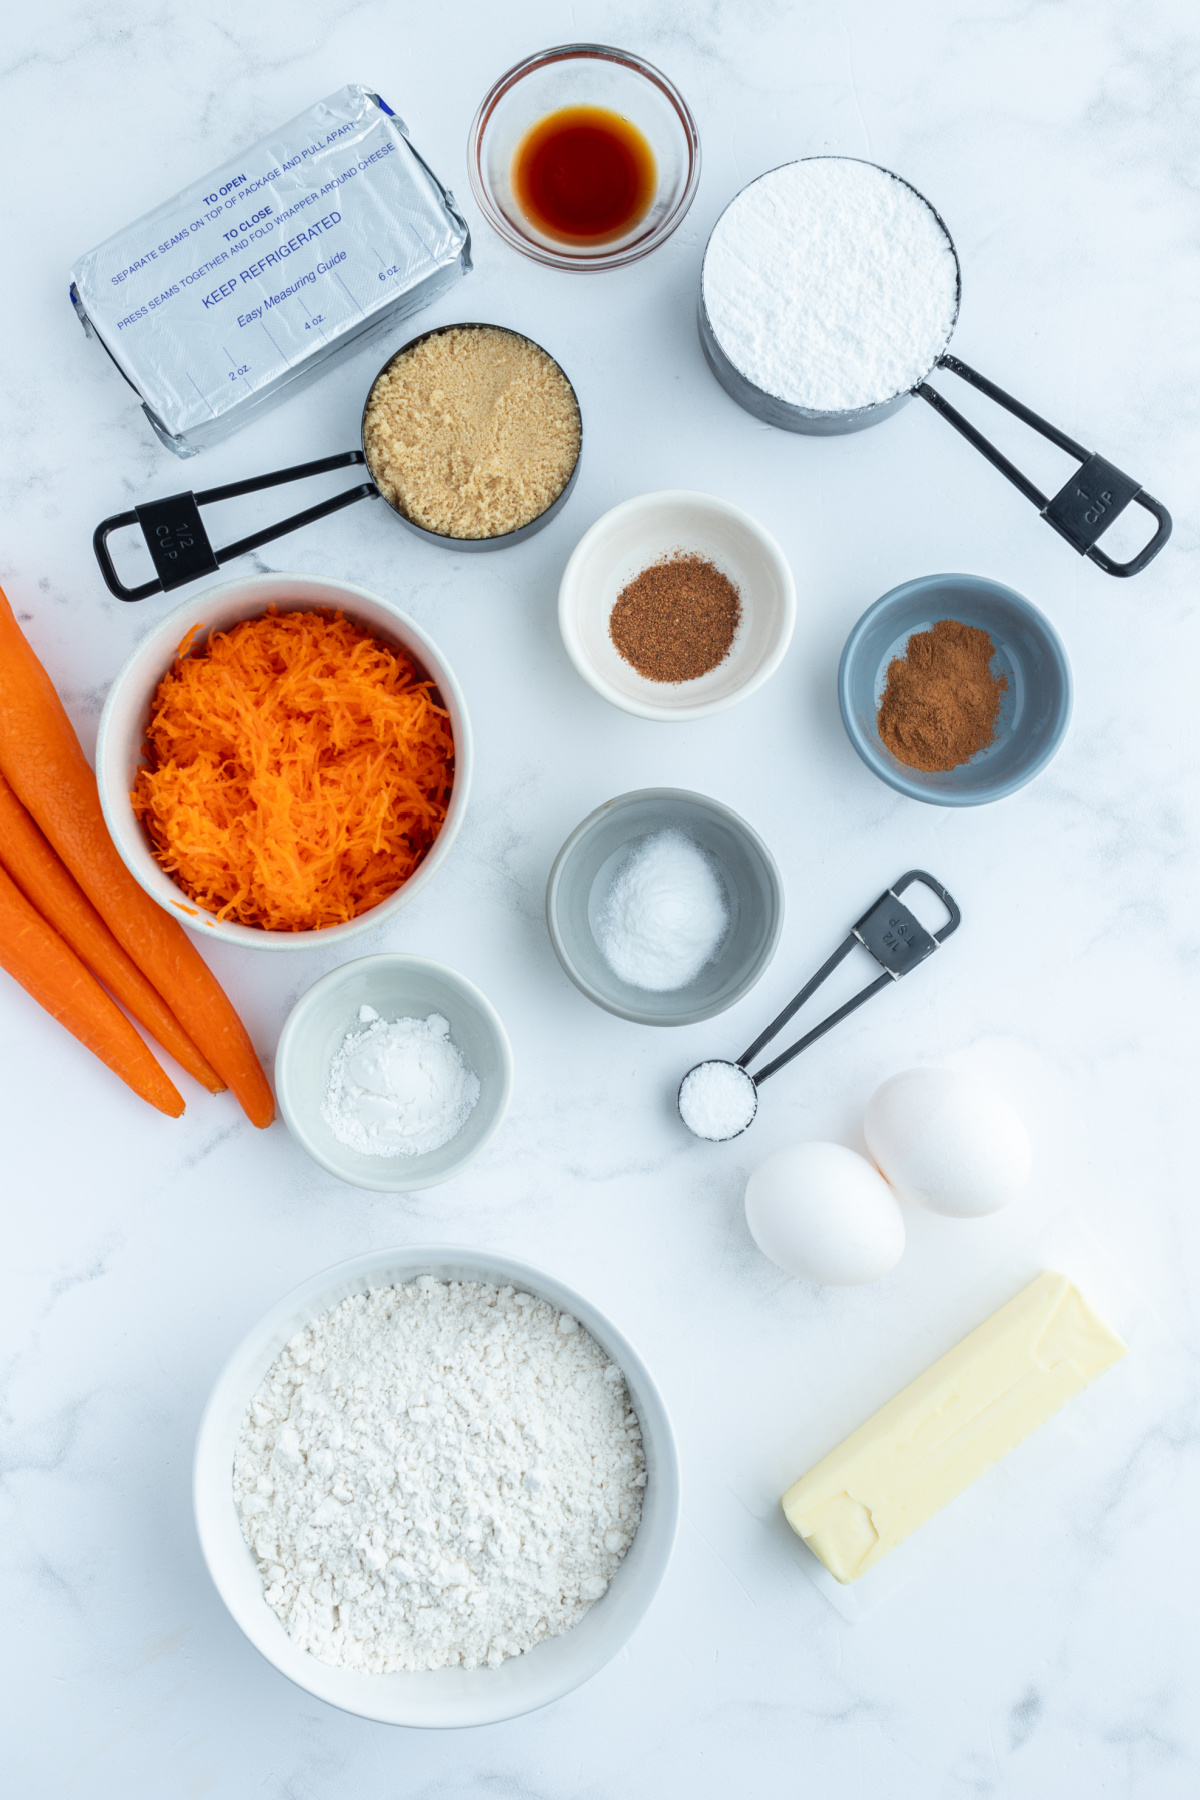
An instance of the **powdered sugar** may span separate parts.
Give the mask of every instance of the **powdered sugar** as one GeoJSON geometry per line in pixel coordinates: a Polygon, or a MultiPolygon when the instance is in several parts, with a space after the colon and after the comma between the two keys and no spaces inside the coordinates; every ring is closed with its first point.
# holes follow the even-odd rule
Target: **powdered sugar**
{"type": "Polygon", "coordinates": [[[322,1113],[339,1142],[359,1151],[386,1157],[433,1152],[458,1134],[480,1096],[480,1082],[450,1038],[448,1021],[436,1012],[424,1020],[408,1017],[388,1022],[367,1004],[358,1011],[364,1029],[348,1033],[332,1059],[322,1113]]]}
{"type": "Polygon", "coordinates": [[[326,1662],[374,1672],[498,1664],[575,1624],[605,1590],[637,1530],[646,1476],[640,1432],[620,1371],[576,1320],[528,1294],[484,1284],[426,1278],[353,1296],[315,1320],[288,1344],[257,1391],[240,1435],[232,1479],[243,1531],[261,1567],[265,1595],[294,1641],[326,1662]]]}
{"type": "Polygon", "coordinates": [[[741,190],[719,220],[709,241],[702,274],[703,303],[718,344],[737,369],[764,392],[810,411],[838,411],[880,403],[908,390],[927,375],[949,339],[957,314],[958,267],[951,243],[931,207],[906,183],[873,165],[847,158],[809,158],[771,171],[741,190]]]}

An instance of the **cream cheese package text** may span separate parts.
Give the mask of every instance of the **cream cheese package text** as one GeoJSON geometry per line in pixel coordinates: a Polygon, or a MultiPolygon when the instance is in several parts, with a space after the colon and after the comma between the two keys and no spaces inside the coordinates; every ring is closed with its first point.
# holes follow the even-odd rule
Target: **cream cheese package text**
{"type": "Polygon", "coordinates": [[[418,310],[469,267],[469,234],[453,203],[413,148],[400,121],[371,92],[355,84],[330,97],[77,261],[71,299],[140,397],[156,433],[185,456],[236,428],[249,412],[375,326],[418,310]]]}

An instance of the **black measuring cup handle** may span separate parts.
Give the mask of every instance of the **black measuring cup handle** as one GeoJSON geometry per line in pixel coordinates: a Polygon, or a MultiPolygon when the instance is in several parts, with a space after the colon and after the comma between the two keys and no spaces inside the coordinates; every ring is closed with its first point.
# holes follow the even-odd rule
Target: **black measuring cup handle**
{"type": "Polygon", "coordinates": [[[748,1065],[804,1005],[857,944],[868,951],[884,971],[752,1077],[757,1087],[891,983],[902,978],[943,944],[961,923],[961,911],[944,885],[926,871],[912,868],[899,877],[858,921],[821,968],[737,1060],[737,1065],[749,1073],[748,1065]],[[948,922],[936,932],[929,932],[898,897],[918,881],[934,893],[948,911],[948,922]]]}
{"type": "Polygon", "coordinates": [[[185,492],[142,505],[101,521],[93,534],[93,549],[108,590],[121,601],[138,601],[156,593],[170,591],[218,569],[220,565],[379,492],[374,482],[367,482],[214,551],[200,516],[200,507],[344,467],[366,464],[361,448],[197,493],[185,492]],[[122,527],[140,525],[158,578],[130,589],[120,581],[108,545],[109,536],[122,527]]]}
{"type": "Polygon", "coordinates": [[[1081,466],[1058,493],[1049,498],[925,380],[911,390],[928,403],[1038,508],[1043,518],[1081,554],[1085,555],[1110,576],[1129,577],[1141,572],[1164,547],[1171,533],[1173,520],[1165,507],[1130,477],[1059,430],[956,357],[945,353],[935,365],[960,377],[1058,447],[1078,459],[1081,466]],[[1097,540],[1131,502],[1139,505],[1157,520],[1157,528],[1148,543],[1129,561],[1118,563],[1097,547],[1097,540]]]}

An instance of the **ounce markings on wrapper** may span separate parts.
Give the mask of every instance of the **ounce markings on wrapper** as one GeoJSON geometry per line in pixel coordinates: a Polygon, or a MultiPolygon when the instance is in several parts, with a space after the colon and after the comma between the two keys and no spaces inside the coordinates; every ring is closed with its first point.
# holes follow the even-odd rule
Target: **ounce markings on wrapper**
{"type": "Polygon", "coordinates": [[[493,1666],[571,1628],[606,1591],[638,1528],[646,1479],[641,1432],[620,1370],[575,1319],[527,1293],[482,1283],[423,1278],[353,1296],[311,1322],[288,1343],[255,1394],[240,1434],[233,1467],[234,1494],[244,1534],[260,1566],[265,1596],[296,1644],[328,1663],[367,1672],[493,1666]]]}
{"type": "Polygon", "coordinates": [[[834,412],[876,405],[907,391],[928,375],[949,339],[958,311],[958,264],[948,236],[930,205],[906,183],[869,163],[834,157],[799,161],[768,172],[741,191],[719,219],[709,241],[702,272],[702,300],[717,343],[736,368],[763,392],[811,412],[834,412]]]}
{"type": "Polygon", "coordinates": [[[348,1033],[333,1058],[327,1079],[323,1116],[339,1142],[363,1153],[387,1157],[430,1153],[451,1140],[461,1130],[479,1098],[481,1085],[450,1037],[449,1021],[436,1012],[424,1020],[408,1017],[388,1022],[367,1004],[359,1008],[360,1029],[348,1033]]]}

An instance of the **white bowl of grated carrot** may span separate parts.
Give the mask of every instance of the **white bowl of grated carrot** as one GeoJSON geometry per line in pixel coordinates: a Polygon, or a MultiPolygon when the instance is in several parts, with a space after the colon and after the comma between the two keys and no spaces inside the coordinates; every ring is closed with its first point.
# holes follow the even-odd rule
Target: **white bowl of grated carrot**
{"type": "Polygon", "coordinates": [[[316,576],[271,574],[237,579],[209,589],[167,614],[143,639],[113,682],[99,728],[95,769],[106,823],[126,866],[150,895],[198,934],[254,948],[284,950],[339,943],[383,924],[426,887],[448,855],[465,816],[472,771],[472,735],[461,688],[438,649],[414,621],[389,602],[355,585],[316,576]],[[188,674],[216,662],[210,647],[217,633],[236,644],[235,628],[271,609],[282,615],[301,615],[284,650],[320,701],[296,708],[288,699],[284,722],[275,688],[262,701],[264,673],[279,665],[275,637],[242,678],[241,664],[233,672],[238,714],[202,715],[209,687],[174,688],[169,707],[159,693],[165,678],[178,672],[177,651],[193,633],[188,674]],[[240,781],[224,735],[249,713],[260,736],[265,782],[240,781]],[[337,731],[297,751],[295,738],[327,703],[339,711],[337,731]],[[387,727],[385,750],[373,757],[370,722],[376,709],[387,727]],[[326,641],[315,614],[350,622],[326,641]],[[412,796],[406,787],[407,732],[413,738],[412,796]],[[302,835],[314,817],[321,835],[309,846],[302,835]],[[343,757],[347,717],[357,733],[343,757]],[[153,712],[156,750],[146,755],[153,712]],[[385,771],[373,780],[362,775],[367,766],[385,771]],[[163,742],[180,746],[177,753],[164,757],[163,742]]]}

